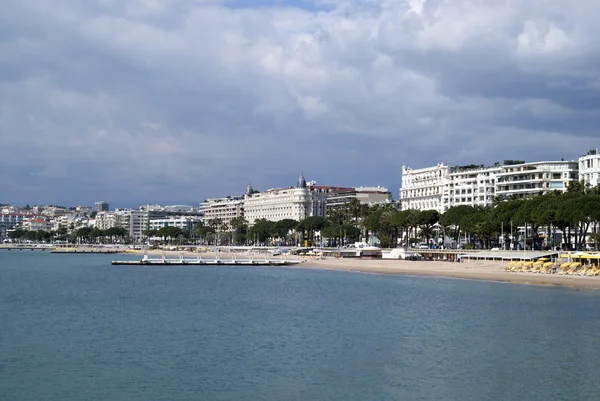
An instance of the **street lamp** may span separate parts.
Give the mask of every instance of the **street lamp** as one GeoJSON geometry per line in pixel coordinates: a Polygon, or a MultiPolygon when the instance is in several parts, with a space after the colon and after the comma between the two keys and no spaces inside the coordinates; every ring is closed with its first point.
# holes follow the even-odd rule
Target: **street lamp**
{"type": "Polygon", "coordinates": [[[441,224],[440,226],[439,222],[434,224],[434,227],[436,227],[438,234],[438,248],[439,246],[439,230],[441,227],[443,234],[442,244],[445,248],[445,237],[446,237],[445,233],[445,229],[441,224]]]}

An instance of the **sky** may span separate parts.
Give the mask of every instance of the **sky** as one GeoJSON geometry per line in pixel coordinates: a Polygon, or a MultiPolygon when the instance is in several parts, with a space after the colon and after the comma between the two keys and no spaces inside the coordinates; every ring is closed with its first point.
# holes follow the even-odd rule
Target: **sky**
{"type": "Polygon", "coordinates": [[[351,186],[386,186],[397,199],[403,165],[418,168],[439,164],[489,164],[509,158],[529,161],[573,159],[600,145],[600,35],[597,19],[600,1],[579,0],[576,7],[567,0],[264,0],[260,1],[178,0],[4,0],[0,17],[0,203],[90,205],[101,199],[120,207],[148,204],[196,204],[207,198],[242,194],[249,182],[257,190],[294,185],[300,173],[322,185],[351,186]]]}

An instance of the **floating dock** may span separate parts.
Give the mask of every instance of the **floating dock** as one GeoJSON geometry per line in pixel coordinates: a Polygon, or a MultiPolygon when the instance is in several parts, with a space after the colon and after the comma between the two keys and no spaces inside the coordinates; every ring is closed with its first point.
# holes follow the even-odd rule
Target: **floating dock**
{"type": "Polygon", "coordinates": [[[148,258],[144,258],[140,260],[124,261],[112,261],[111,265],[122,265],[153,266],[171,266],[194,265],[229,266],[287,266],[302,263],[302,261],[298,260],[272,259],[232,259],[210,258],[205,259],[201,258],[194,259],[170,258],[160,258],[156,259],[148,258]]]}
{"type": "Polygon", "coordinates": [[[121,250],[103,249],[55,249],[51,251],[51,253],[66,254],[84,254],[82,253],[89,254],[112,254],[121,253],[125,252],[121,250]]]}

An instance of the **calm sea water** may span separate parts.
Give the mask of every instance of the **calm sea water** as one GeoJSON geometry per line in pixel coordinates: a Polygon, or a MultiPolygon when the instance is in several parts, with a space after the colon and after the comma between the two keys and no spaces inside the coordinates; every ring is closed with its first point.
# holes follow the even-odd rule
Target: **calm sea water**
{"type": "Polygon", "coordinates": [[[109,262],[115,255],[57,255],[38,252],[0,251],[0,400],[124,400],[500,400],[598,400],[600,392],[600,292],[443,279],[384,276],[339,272],[280,268],[138,267],[112,267],[109,262]]]}

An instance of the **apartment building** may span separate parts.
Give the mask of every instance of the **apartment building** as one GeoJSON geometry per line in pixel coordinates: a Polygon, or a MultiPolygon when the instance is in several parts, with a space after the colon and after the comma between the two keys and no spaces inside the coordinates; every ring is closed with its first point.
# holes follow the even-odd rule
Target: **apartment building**
{"type": "Polygon", "coordinates": [[[524,198],[553,191],[566,191],[570,182],[579,180],[578,169],[580,163],[573,161],[542,161],[538,162],[513,164],[506,164],[502,166],[502,171],[497,174],[496,191],[496,195],[500,195],[506,198],[513,196],[524,198]]]}
{"type": "Polygon", "coordinates": [[[29,231],[45,231],[50,232],[52,228],[51,222],[42,217],[34,217],[30,218],[24,219],[23,224],[23,229],[29,231]]]}
{"type": "Polygon", "coordinates": [[[474,206],[485,206],[491,204],[495,196],[496,184],[496,177],[503,170],[499,164],[491,167],[479,166],[458,166],[454,167],[449,175],[449,179],[444,189],[442,198],[443,210],[444,211],[451,207],[463,205],[474,206]]]}
{"type": "MultiPolygon", "coordinates": [[[[216,198],[211,198],[206,200],[200,204],[200,212],[203,216],[203,221],[206,223],[212,220],[219,219],[228,226],[230,225],[232,219],[239,217],[244,217],[244,196],[228,196],[230,197],[216,198]]],[[[246,192],[252,193],[253,191],[252,187],[249,185],[246,192]]]]}
{"type": "Polygon", "coordinates": [[[95,227],[101,230],[106,230],[117,226],[117,221],[115,214],[107,211],[101,211],[96,214],[95,223],[95,227]]]}
{"type": "Polygon", "coordinates": [[[196,225],[201,221],[199,217],[178,216],[176,217],[172,217],[153,219],[149,219],[149,229],[154,230],[158,230],[165,227],[174,227],[179,228],[186,231],[192,231],[196,225]]]}
{"type": "Polygon", "coordinates": [[[126,229],[131,239],[135,242],[141,241],[144,236],[144,232],[148,229],[149,216],[147,211],[126,209],[117,209],[114,214],[115,218],[115,226],[126,229]]]}
{"type": "Polygon", "coordinates": [[[4,239],[7,234],[7,230],[11,230],[23,224],[23,215],[19,214],[11,213],[2,213],[0,216],[0,239],[4,239]]]}

